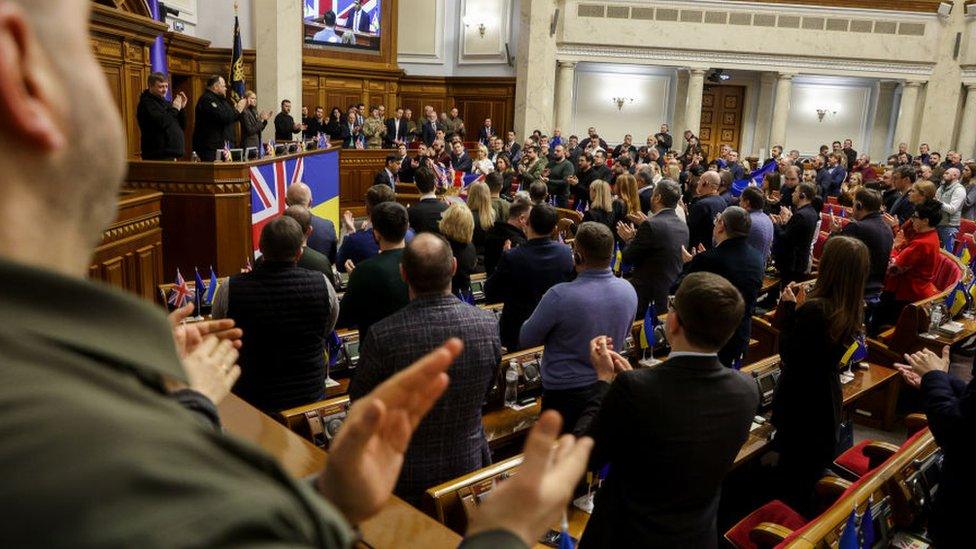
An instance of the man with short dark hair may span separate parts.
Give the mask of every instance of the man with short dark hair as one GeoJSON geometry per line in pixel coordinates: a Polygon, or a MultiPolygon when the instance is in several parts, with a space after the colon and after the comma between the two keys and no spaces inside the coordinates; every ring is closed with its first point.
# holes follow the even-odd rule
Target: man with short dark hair
{"type": "Polygon", "coordinates": [[[408,121],[404,116],[404,108],[398,107],[394,112],[394,116],[385,121],[386,130],[385,141],[386,148],[394,148],[399,145],[407,142],[408,121]]]}
{"type": "Polygon", "coordinates": [[[370,218],[372,222],[374,238],[379,242],[379,254],[354,266],[340,308],[340,315],[337,323],[339,327],[358,327],[361,342],[373,324],[404,307],[408,301],[407,286],[400,277],[399,266],[405,244],[404,240],[408,227],[406,207],[394,202],[384,202],[372,207],[370,218]]]}
{"type": "MultiPolygon", "coordinates": [[[[314,109],[313,116],[303,123],[305,127],[303,134],[305,140],[315,139],[319,133],[324,133],[327,123],[325,119],[324,108],[320,106],[316,106],[314,109]]],[[[340,138],[343,132],[340,132],[340,135],[330,136],[333,138],[340,138]]]]}
{"type": "Polygon", "coordinates": [[[141,94],[137,110],[137,119],[139,124],[141,140],[141,159],[146,160],[171,160],[183,158],[185,154],[184,131],[186,124],[186,114],[185,107],[188,101],[187,96],[181,90],[171,101],[166,98],[169,91],[169,82],[164,74],[155,72],[148,77],[148,88],[141,94]]]}
{"type": "Polygon", "coordinates": [[[414,505],[419,505],[421,497],[426,489],[488,465],[491,457],[482,426],[482,410],[484,399],[491,387],[502,355],[494,314],[463,302],[451,294],[451,282],[457,265],[447,241],[439,235],[426,233],[417,236],[402,255],[401,273],[409,288],[411,302],[404,308],[372,326],[360,349],[360,362],[350,386],[350,397],[355,401],[432,350],[442,341],[457,337],[465,343],[463,353],[451,366],[451,380],[446,392],[420,424],[405,454],[403,467],[394,492],[414,505]]]}
{"type": "Polygon", "coordinates": [[[551,238],[559,216],[553,207],[543,204],[531,207],[525,232],[528,240],[523,244],[502,253],[497,265],[486,281],[484,288],[487,302],[504,304],[500,324],[501,342],[511,352],[526,347],[519,342],[519,332],[524,322],[530,316],[545,293],[556,284],[570,280],[574,270],[572,253],[569,247],[551,238]]]}
{"type": "Polygon", "coordinates": [[[743,191],[740,200],[740,206],[748,212],[751,220],[751,227],[747,242],[762,254],[764,266],[768,260],[771,253],[774,231],[773,225],[765,211],[766,200],[763,192],[759,187],[750,186],[743,191]]]}
{"type": "Polygon", "coordinates": [[[447,204],[435,195],[435,175],[428,167],[421,167],[415,173],[415,183],[421,195],[419,201],[409,209],[409,220],[410,226],[416,233],[427,232],[439,233],[439,225],[442,213],[448,208],[447,204]]]}
{"type": "Polygon", "coordinates": [[[465,173],[470,173],[473,166],[473,162],[470,156],[466,152],[463,143],[459,141],[452,142],[451,151],[451,166],[455,171],[465,173]]]}
{"type": "Polygon", "coordinates": [[[302,253],[305,236],[298,221],[289,216],[282,216],[269,221],[262,230],[259,246],[263,261],[250,272],[231,276],[227,283],[218,288],[214,297],[212,314],[215,319],[230,318],[244,331],[240,359],[241,377],[233,392],[268,414],[323,399],[325,395],[324,341],[334,328],[339,308],[333,286],[324,274],[299,267],[296,263],[302,253]]]}
{"type": "Polygon", "coordinates": [[[552,161],[548,165],[549,174],[543,176],[542,180],[546,183],[549,195],[554,197],[555,205],[563,208],[567,207],[569,191],[569,183],[568,178],[574,175],[575,171],[573,166],[566,158],[565,148],[561,145],[558,145],[554,148],[552,161]]]}
{"type": "Polygon", "coordinates": [[[205,162],[212,162],[216,160],[218,150],[224,150],[225,146],[235,141],[235,135],[234,124],[240,120],[241,114],[247,105],[247,99],[241,98],[235,105],[226,97],[227,89],[226,82],[222,76],[213,75],[206,81],[206,90],[197,102],[194,119],[193,144],[193,149],[201,160],[205,162]]]}
{"type": "Polygon", "coordinates": [[[497,265],[505,251],[519,247],[527,242],[526,232],[532,206],[530,202],[523,200],[516,200],[506,211],[507,216],[503,219],[498,218],[492,227],[487,231],[484,258],[485,271],[489,277],[493,274],[497,265]]]}
{"type": "MultiPolygon", "coordinates": [[[[283,215],[290,217],[298,222],[304,236],[301,256],[296,263],[298,267],[323,273],[335,289],[336,282],[331,263],[327,257],[314,249],[307,246],[307,241],[313,230],[311,223],[312,214],[308,209],[302,206],[295,205],[287,207],[283,215]]],[[[265,258],[261,256],[255,262],[255,268],[264,262],[265,258]]]]}
{"type": "Polygon", "coordinates": [[[891,224],[893,220],[897,225],[903,224],[909,219],[914,211],[914,205],[909,198],[909,194],[916,180],[916,170],[910,166],[899,166],[893,170],[891,179],[893,188],[897,191],[898,195],[893,202],[885,215],[894,219],[886,219],[891,224]]]}
{"type": "Polygon", "coordinates": [[[291,114],[292,104],[290,100],[286,99],[281,101],[281,112],[276,116],[274,121],[275,129],[275,141],[294,141],[295,135],[300,133],[306,128],[300,123],[296,122],[291,114]]]}
{"type": "Polygon", "coordinates": [[[590,462],[592,471],[609,465],[608,474],[596,496],[595,507],[580,540],[580,548],[632,546],[637,539],[642,547],[716,547],[717,541],[716,521],[721,484],[747,437],[760,399],[754,382],[743,374],[723,367],[716,354],[734,333],[746,306],[733,285],[715,274],[701,272],[688,275],[678,289],[663,326],[672,349],[669,359],[655,367],[630,371],[626,359],[613,352],[603,336],[591,341],[591,361],[599,377],[593,397],[574,432],[591,434],[597,442],[590,462]]]}
{"type": "Polygon", "coordinates": [[[774,237],[773,254],[776,266],[783,284],[804,279],[809,271],[813,244],[817,234],[817,227],[820,221],[820,216],[812,204],[817,195],[816,187],[810,183],[801,183],[793,194],[794,211],[781,207],[780,214],[772,217],[775,232],[774,237]]]}
{"type": "Polygon", "coordinates": [[[547,204],[549,198],[548,189],[545,183],[540,181],[535,181],[529,186],[528,191],[529,196],[532,203],[535,206],[547,204]]]}
{"type": "Polygon", "coordinates": [[[565,420],[564,430],[571,431],[597,388],[597,376],[589,360],[589,341],[600,335],[607,335],[612,338],[615,349],[622,350],[634,320],[638,302],[636,293],[629,283],[615,276],[609,267],[614,247],[614,237],[609,228],[598,222],[584,222],[579,227],[574,242],[577,277],[574,281],[557,284],[546,292],[532,314],[521,327],[518,344],[523,348],[544,345],[541,368],[543,389],[542,408],[558,410],[565,420]]]}
{"type": "MultiPolygon", "coordinates": [[[[313,213],[311,219],[312,232],[308,239],[308,246],[326,256],[332,264],[336,264],[336,257],[338,238],[333,221],[319,217],[313,213]]],[[[288,206],[296,205],[306,207],[311,213],[312,203],[312,197],[311,188],[303,182],[297,182],[290,185],[286,191],[286,202],[288,206]]]]}
{"type": "Polygon", "coordinates": [[[635,266],[630,279],[638,296],[637,318],[642,319],[649,304],[653,303],[660,314],[665,310],[670,288],[682,270],[682,248],[688,241],[688,228],[686,223],[676,216],[676,210],[681,194],[680,186],[672,180],[665,179],[658,182],[651,196],[650,211],[652,215],[635,229],[627,223],[619,222],[617,226],[618,234],[625,244],[622,250],[622,262],[635,266]]]}
{"type": "Polygon", "coordinates": [[[750,213],[740,207],[730,206],[724,210],[714,223],[713,236],[716,246],[701,253],[684,255],[685,266],[681,275],[672,290],[677,290],[684,278],[693,273],[700,272],[708,272],[716,274],[728,280],[740,293],[745,305],[744,312],[739,318],[739,327],[718,353],[719,360],[727,367],[739,367],[747,351],[750,337],[752,313],[764,278],[765,264],[761,252],[750,245],[747,239],[750,233],[751,223],[750,213]]]}
{"type": "MultiPolygon", "coordinates": [[[[338,250],[336,266],[340,272],[350,271],[347,264],[353,267],[361,262],[374,256],[379,253],[379,245],[372,232],[370,219],[373,208],[382,203],[396,201],[395,193],[386,185],[374,185],[367,190],[365,197],[366,219],[357,231],[352,212],[346,211],[343,216],[343,224],[345,228],[345,235],[338,250]]],[[[405,242],[412,240],[414,233],[409,228],[405,237],[405,242]]]]}
{"type": "Polygon", "coordinates": [[[386,157],[384,169],[378,171],[374,178],[373,185],[386,185],[395,191],[398,180],[398,175],[401,163],[401,159],[396,154],[391,154],[386,157]]]}

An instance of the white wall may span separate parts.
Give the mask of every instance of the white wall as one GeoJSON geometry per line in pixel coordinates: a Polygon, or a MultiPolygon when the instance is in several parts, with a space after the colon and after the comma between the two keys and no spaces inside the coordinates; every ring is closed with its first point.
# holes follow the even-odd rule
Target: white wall
{"type": "MultiPolygon", "coordinates": [[[[211,42],[211,46],[217,48],[231,48],[233,44],[233,32],[234,0],[177,0],[189,10],[194,11],[196,16],[196,26],[187,25],[185,33],[211,42]]],[[[239,18],[241,29],[242,46],[246,49],[255,49],[256,45],[253,21],[253,3],[261,0],[238,0],[239,6],[239,18]]]]}
{"type": "Polygon", "coordinates": [[[854,139],[854,149],[868,151],[870,130],[873,119],[873,99],[875,87],[873,82],[856,79],[822,79],[810,77],[797,77],[793,84],[785,147],[789,149],[798,149],[804,155],[816,154],[822,144],[830,145],[833,140],[854,139]],[[829,110],[822,122],[818,119],[817,108],[823,108],[829,110]]]}
{"type": "Polygon", "coordinates": [[[521,0],[401,0],[398,4],[398,64],[409,75],[432,76],[493,76],[514,77],[515,69],[507,64],[505,47],[508,43],[510,54],[515,57],[519,23],[518,16],[521,0]],[[486,33],[482,38],[476,24],[465,26],[465,20],[472,23],[485,23],[486,33]]]}
{"type": "Polygon", "coordinates": [[[643,145],[647,135],[657,132],[661,123],[671,122],[674,105],[674,87],[676,83],[675,70],[635,66],[580,63],[575,72],[573,120],[569,130],[563,129],[563,136],[573,134],[584,136],[588,127],[593,126],[607,143],[620,143],[626,133],[632,134],[635,145],[643,145]],[[620,110],[613,101],[615,97],[633,98],[633,102],[626,102],[620,110]]]}

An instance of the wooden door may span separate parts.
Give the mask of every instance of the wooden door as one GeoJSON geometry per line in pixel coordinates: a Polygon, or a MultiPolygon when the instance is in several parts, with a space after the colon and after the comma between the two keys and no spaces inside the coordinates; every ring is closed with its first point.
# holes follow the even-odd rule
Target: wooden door
{"type": "Polygon", "coordinates": [[[741,86],[713,85],[706,86],[703,92],[701,121],[699,136],[702,147],[708,158],[713,159],[719,152],[722,144],[727,144],[737,151],[740,147],[745,91],[745,87],[741,86]]]}

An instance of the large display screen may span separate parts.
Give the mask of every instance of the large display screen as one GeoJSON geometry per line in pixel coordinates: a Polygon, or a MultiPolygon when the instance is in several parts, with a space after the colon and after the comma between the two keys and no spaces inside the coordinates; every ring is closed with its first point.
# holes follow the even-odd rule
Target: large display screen
{"type": "Polygon", "coordinates": [[[304,40],[307,45],[328,46],[373,50],[380,50],[381,20],[381,0],[304,0],[303,18],[304,28],[304,40]]]}

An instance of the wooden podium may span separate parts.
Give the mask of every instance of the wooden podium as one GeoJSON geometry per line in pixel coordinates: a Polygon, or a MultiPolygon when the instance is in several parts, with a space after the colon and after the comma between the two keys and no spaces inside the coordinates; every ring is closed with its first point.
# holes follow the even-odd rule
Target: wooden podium
{"type": "MultiPolygon", "coordinates": [[[[245,162],[208,163],[200,162],[130,161],[125,188],[135,190],[149,189],[161,192],[161,223],[164,236],[163,247],[164,280],[172,280],[178,267],[186,280],[192,280],[194,267],[200,268],[202,277],[207,278],[211,264],[220,277],[238,273],[248,260],[253,262],[251,204],[251,169],[285,160],[310,157],[335,152],[336,148],[330,148],[245,162]]],[[[313,200],[333,197],[314,196],[313,200]]],[[[267,183],[274,189],[273,182],[267,183]]]]}

